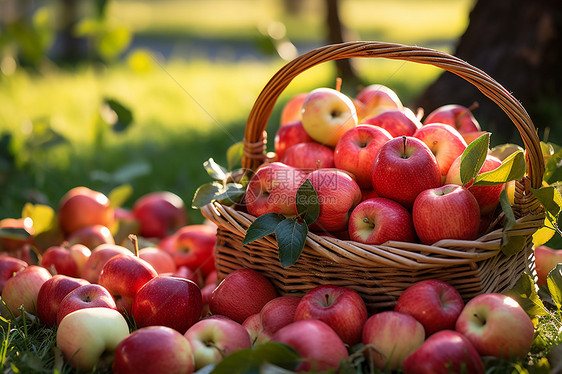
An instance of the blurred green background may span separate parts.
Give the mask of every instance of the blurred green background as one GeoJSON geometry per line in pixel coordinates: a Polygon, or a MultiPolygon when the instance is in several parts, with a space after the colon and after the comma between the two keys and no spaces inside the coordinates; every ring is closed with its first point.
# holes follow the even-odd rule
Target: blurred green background
{"type": "MultiPolygon", "coordinates": [[[[134,192],[126,204],[130,206],[136,198],[151,191],[166,190],[179,194],[189,207],[196,187],[211,180],[201,165],[210,157],[225,166],[227,148],[242,139],[246,118],[256,97],[269,78],[291,58],[325,44],[326,26],[323,1],[241,0],[82,1],[78,0],[24,1],[0,1],[0,217],[19,217],[25,201],[56,206],[61,196],[72,187],[82,185],[107,193],[116,186],[130,183],[134,192]],[[69,25],[68,18],[79,21],[69,25]]],[[[377,40],[424,46],[450,52],[466,27],[473,0],[341,0],[340,17],[350,33],[348,40],[377,40]]],[[[354,61],[359,77],[365,82],[385,84],[395,90],[407,106],[441,73],[436,68],[409,63],[376,59],[354,61]]],[[[334,65],[326,64],[310,70],[297,78],[280,97],[268,127],[271,149],[282,105],[296,93],[323,86],[335,87],[334,65]]],[[[202,221],[199,211],[187,209],[192,222],[202,221]]]]}

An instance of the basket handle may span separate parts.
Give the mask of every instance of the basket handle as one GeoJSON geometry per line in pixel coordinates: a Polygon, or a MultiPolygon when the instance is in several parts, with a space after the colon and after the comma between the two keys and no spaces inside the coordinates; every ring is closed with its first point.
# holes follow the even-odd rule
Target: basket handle
{"type": "Polygon", "coordinates": [[[528,178],[531,188],[537,188],[541,187],[544,170],[544,161],[537,132],[528,114],[522,105],[501,85],[481,70],[454,56],[428,48],[418,47],[391,43],[368,41],[357,41],[324,46],[305,53],[288,63],[275,74],[264,87],[256,100],[247,120],[244,139],[244,153],[242,159],[242,167],[254,170],[265,161],[265,130],[277,99],[294,78],[304,71],[321,63],[340,59],[362,57],[394,59],[432,65],[455,74],[472,84],[501,108],[513,122],[519,132],[525,147],[528,178]]]}

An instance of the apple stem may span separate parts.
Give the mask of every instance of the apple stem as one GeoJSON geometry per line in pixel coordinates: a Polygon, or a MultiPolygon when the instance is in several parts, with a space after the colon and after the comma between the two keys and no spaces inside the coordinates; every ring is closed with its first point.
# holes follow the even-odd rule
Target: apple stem
{"type": "Polygon", "coordinates": [[[483,327],[486,323],[486,320],[477,314],[475,312],[474,316],[481,324],[483,327]]]}
{"type": "Polygon", "coordinates": [[[406,157],[405,158],[406,153],[406,143],[407,139],[406,136],[402,136],[403,142],[403,153],[405,159],[406,157]]]}
{"type": "Polygon", "coordinates": [[[471,112],[479,107],[479,103],[476,101],[472,103],[468,108],[469,111],[471,112]]]}
{"type": "Polygon", "coordinates": [[[336,78],[336,83],[335,90],[339,92],[341,92],[342,80],[341,76],[336,78]]]}
{"type": "Polygon", "coordinates": [[[134,253],[137,258],[139,257],[139,250],[138,239],[136,235],[132,234],[131,233],[128,237],[131,242],[132,242],[134,250],[134,253]]]}

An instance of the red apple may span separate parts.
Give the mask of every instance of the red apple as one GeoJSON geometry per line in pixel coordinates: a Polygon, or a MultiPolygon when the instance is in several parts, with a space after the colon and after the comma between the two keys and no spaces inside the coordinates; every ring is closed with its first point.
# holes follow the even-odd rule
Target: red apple
{"type": "Polygon", "coordinates": [[[394,310],[398,312],[404,313],[412,316],[422,324],[427,337],[438,331],[447,329],[450,330],[454,329],[455,323],[464,306],[463,300],[459,292],[450,284],[438,279],[430,279],[417,282],[407,288],[399,297],[396,303],[394,310]]]}
{"type": "Polygon", "coordinates": [[[297,144],[304,143],[313,142],[313,140],[308,134],[305,130],[300,120],[283,125],[277,130],[274,140],[274,149],[279,160],[283,158],[286,150],[290,147],[297,144]]]}
{"type": "Polygon", "coordinates": [[[349,221],[349,230],[350,239],[359,242],[369,244],[381,244],[387,241],[392,240],[407,242],[414,242],[416,238],[412,217],[409,211],[397,202],[386,198],[375,197],[361,202],[352,211],[349,221]]]}
{"type": "Polygon", "coordinates": [[[334,167],[334,153],[333,149],[329,147],[316,142],[309,142],[307,143],[300,143],[292,146],[286,149],[283,155],[280,159],[280,162],[299,169],[303,169],[307,172],[321,168],[330,168],[334,167]]]}
{"type": "Polygon", "coordinates": [[[0,219],[0,230],[21,230],[23,235],[22,237],[13,237],[10,235],[0,235],[0,250],[3,250],[7,252],[14,252],[20,249],[24,246],[32,242],[35,231],[33,227],[33,221],[29,218],[21,218],[19,219],[10,218],[0,219]]]}
{"type": "Polygon", "coordinates": [[[302,297],[287,295],[285,296],[280,296],[273,299],[266,303],[259,313],[262,327],[263,327],[263,333],[270,337],[280,329],[285,326],[295,321],[295,314],[302,297]]]}
{"type": "Polygon", "coordinates": [[[162,326],[151,326],[138,329],[121,341],[116,348],[112,368],[112,372],[116,374],[135,374],[139,373],[164,374],[189,374],[193,372],[194,366],[194,360],[191,345],[183,335],[170,328],[162,326]]]}
{"type": "Polygon", "coordinates": [[[135,295],[132,306],[132,315],[138,327],[152,326],[156,325],[165,326],[172,328],[183,334],[200,318],[202,306],[202,298],[201,291],[195,283],[186,279],[160,275],[148,281],[135,295]]]}
{"type": "Polygon", "coordinates": [[[14,274],[27,267],[29,265],[25,261],[5,254],[0,254],[0,295],[2,291],[7,280],[14,276],[14,274]]]}
{"type": "Polygon", "coordinates": [[[310,319],[305,320],[298,320],[282,328],[273,335],[272,340],[278,342],[286,344],[292,347],[302,359],[302,362],[297,366],[296,371],[322,371],[339,368],[341,361],[348,359],[348,351],[338,334],[329,326],[320,320],[310,319]]]}
{"type": "Polygon", "coordinates": [[[368,318],[364,325],[361,340],[363,344],[373,346],[377,349],[368,351],[368,360],[373,362],[374,366],[380,370],[390,370],[395,371],[400,369],[405,359],[419,347],[423,344],[425,337],[425,333],[422,324],[413,317],[409,315],[393,311],[384,311],[375,314],[368,318]]]}
{"type": "Polygon", "coordinates": [[[469,190],[461,186],[453,184],[446,184],[444,186],[428,189],[419,194],[414,203],[412,210],[412,216],[415,229],[418,236],[422,243],[427,244],[432,244],[442,239],[473,240],[477,238],[480,228],[480,209],[476,200],[469,190]]]}
{"type": "Polygon", "coordinates": [[[65,234],[69,235],[81,228],[96,225],[101,225],[112,228],[115,220],[113,207],[111,207],[110,202],[106,195],[101,192],[93,190],[83,186],[73,188],[65,193],[59,202],[57,213],[60,227],[65,234]]]}
{"type": "Polygon", "coordinates": [[[91,250],[91,254],[85,264],[82,271],[82,277],[92,283],[97,283],[102,269],[106,262],[114,256],[121,254],[133,256],[133,253],[125,247],[119,245],[103,244],[91,250]]]}
{"type": "Polygon", "coordinates": [[[546,281],[549,273],[555,268],[558,263],[562,263],[562,251],[555,249],[549,247],[545,245],[540,245],[535,248],[535,264],[537,275],[537,280],[536,284],[540,287],[546,285],[546,281]]]}
{"type": "Polygon", "coordinates": [[[19,316],[23,312],[18,308],[22,307],[27,312],[34,315],[37,315],[37,300],[39,292],[42,286],[47,280],[51,278],[51,274],[43,267],[35,265],[30,265],[17,272],[15,275],[7,280],[4,285],[1,296],[3,301],[14,316],[19,316]]]}
{"type": "Polygon", "coordinates": [[[184,203],[181,197],[169,191],[158,191],[145,194],[135,201],[133,205],[133,213],[139,223],[139,235],[148,238],[154,238],[161,239],[171,234],[181,227],[187,225],[187,216],[184,203]]]}
{"type": "Polygon", "coordinates": [[[355,98],[363,107],[363,113],[362,118],[373,116],[386,110],[395,109],[402,109],[403,107],[401,100],[393,90],[386,86],[379,84],[372,84],[361,89],[355,98]]]}
{"type": "Polygon", "coordinates": [[[528,353],[534,338],[534,325],[530,318],[521,306],[514,299],[498,293],[489,293],[479,295],[468,301],[456,321],[455,330],[466,336],[481,356],[492,356],[507,359],[523,359],[528,353]]]}
{"type": "Polygon", "coordinates": [[[61,301],[56,316],[56,324],[59,325],[62,320],[66,315],[79,309],[103,307],[118,310],[115,301],[107,289],[98,284],[86,284],[78,287],[69,292],[61,301]]]}
{"type": "Polygon", "coordinates": [[[305,100],[308,95],[308,92],[304,92],[296,95],[291,98],[283,107],[281,114],[280,125],[285,126],[296,121],[300,121],[302,117],[302,110],[303,104],[305,100]]]}
{"type": "Polygon", "coordinates": [[[476,132],[481,130],[480,125],[473,115],[470,109],[461,105],[455,104],[448,104],[437,108],[428,114],[424,121],[424,124],[437,123],[445,124],[455,128],[460,134],[467,133],[476,132]]]}
{"type": "Polygon", "coordinates": [[[253,346],[261,344],[270,341],[270,336],[265,334],[263,330],[263,327],[260,313],[256,313],[246,318],[242,324],[243,327],[248,331],[252,345],[253,346]]]}
{"type": "Polygon", "coordinates": [[[334,162],[336,167],[348,171],[354,175],[358,185],[363,189],[372,189],[371,174],[374,162],[379,151],[383,144],[392,139],[390,133],[381,127],[361,124],[356,127],[347,131],[338,142],[334,151],[334,162]]]}
{"type": "Polygon", "coordinates": [[[48,248],[43,254],[41,258],[41,265],[49,270],[53,274],[60,274],[72,277],[81,277],[81,273],[91,253],[91,252],[88,248],[81,244],[75,244],[69,247],[63,246],[53,246],[48,248]]]}
{"type": "Polygon", "coordinates": [[[102,244],[115,244],[114,238],[111,232],[108,227],[101,225],[92,225],[94,226],[89,226],[78,229],[68,236],[67,240],[70,245],[75,244],[82,244],[89,248],[90,250],[102,244]]]}
{"type": "Polygon", "coordinates": [[[361,200],[361,190],[353,178],[346,172],[335,168],[317,169],[310,173],[307,178],[311,183],[317,193],[320,206],[319,215],[316,221],[310,226],[312,230],[319,231],[335,232],[347,229],[350,214],[352,210],[361,200]]]}
{"type": "Polygon", "coordinates": [[[303,296],[298,305],[294,317],[295,321],[307,319],[315,319],[323,321],[331,327],[340,337],[345,344],[352,346],[360,342],[363,327],[368,317],[366,305],[360,295],[355,291],[349,288],[333,285],[321,285],[310,290],[303,296]]]}
{"type": "Polygon", "coordinates": [[[484,368],[481,357],[468,339],[460,333],[450,330],[443,330],[432,335],[416,350],[405,359],[402,369],[404,374],[447,374],[451,373],[484,374],[484,368]]]}
{"type": "Polygon", "coordinates": [[[361,122],[361,124],[367,124],[377,126],[387,130],[392,137],[407,136],[413,136],[418,129],[422,127],[421,123],[411,111],[407,111],[403,109],[388,109],[374,116],[365,118],[361,122]]]}
{"type": "Polygon", "coordinates": [[[253,314],[260,312],[265,304],[279,295],[271,282],[258,271],[246,268],[241,268],[230,273],[216,288],[212,293],[209,302],[210,311],[214,314],[218,314],[226,316],[239,323],[243,323],[246,318],[253,314]]]}
{"type": "Polygon", "coordinates": [[[398,202],[410,210],[413,205],[414,201],[419,193],[427,189],[441,186],[441,177],[440,170],[435,157],[427,145],[417,138],[404,136],[392,139],[382,146],[373,167],[372,174],[372,181],[375,192],[381,197],[389,198],[398,202]]]}
{"type": "Polygon", "coordinates": [[[173,257],[165,251],[157,247],[145,247],[139,250],[139,257],[147,262],[152,265],[158,274],[167,273],[172,273],[176,271],[177,267],[173,257]]]}
{"type": "Polygon", "coordinates": [[[56,323],[58,310],[63,299],[73,290],[83,285],[89,284],[89,282],[83,279],[75,278],[64,275],[54,275],[53,277],[44,282],[39,291],[37,298],[37,316],[46,326],[51,327],[56,323]]]}

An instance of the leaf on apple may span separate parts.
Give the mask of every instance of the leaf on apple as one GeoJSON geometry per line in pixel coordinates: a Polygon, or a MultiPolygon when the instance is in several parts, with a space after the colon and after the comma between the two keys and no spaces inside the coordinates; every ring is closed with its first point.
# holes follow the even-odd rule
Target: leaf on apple
{"type": "Polygon", "coordinates": [[[241,245],[245,245],[266,236],[274,233],[277,227],[285,218],[283,215],[276,213],[268,213],[260,216],[256,218],[254,222],[249,226],[245,236],[241,245]]]}
{"type": "Polygon", "coordinates": [[[227,170],[215,162],[213,158],[209,158],[209,160],[205,161],[203,164],[204,168],[211,177],[216,180],[221,181],[226,179],[227,175],[227,170]]]}
{"type": "Polygon", "coordinates": [[[315,222],[319,215],[320,208],[318,196],[311,182],[307,178],[302,184],[299,188],[296,195],[296,204],[298,216],[308,224],[306,225],[310,225],[315,222]]]}
{"type": "Polygon", "coordinates": [[[536,317],[548,314],[548,313],[544,305],[537,292],[534,281],[529,274],[523,272],[520,276],[513,288],[505,292],[504,295],[511,297],[516,300],[532,319],[536,318],[536,317]]]}
{"type": "Polygon", "coordinates": [[[133,191],[133,187],[129,184],[124,184],[114,188],[109,192],[108,197],[110,201],[110,205],[114,208],[120,207],[124,205],[127,200],[132,196],[133,191]]]}
{"type": "MultiPolygon", "coordinates": [[[[33,227],[35,235],[48,231],[55,227],[58,223],[56,219],[56,214],[55,210],[51,207],[47,205],[26,203],[23,208],[22,213],[22,218],[30,218],[33,222],[33,227]]],[[[25,240],[29,235],[26,231],[26,235],[25,240]]]]}
{"type": "Polygon", "coordinates": [[[513,255],[521,251],[525,247],[527,238],[523,236],[510,235],[509,230],[513,227],[516,222],[516,219],[509,201],[505,188],[500,195],[500,204],[505,216],[506,220],[502,230],[502,240],[500,248],[503,253],[507,256],[513,255]]]}
{"type": "Polygon", "coordinates": [[[499,167],[493,170],[479,174],[476,177],[473,185],[495,185],[505,183],[514,180],[519,180],[524,177],[526,169],[526,164],[524,154],[522,151],[518,151],[505,158],[499,167]]]}
{"type": "Polygon", "coordinates": [[[485,133],[470,143],[461,155],[460,172],[461,182],[464,186],[474,179],[482,167],[486,159],[488,152],[490,141],[490,133],[485,133]]]}
{"type": "Polygon", "coordinates": [[[279,250],[279,257],[281,265],[284,267],[290,266],[296,263],[301,254],[305,244],[308,231],[308,225],[298,222],[297,218],[286,218],[276,226],[275,232],[279,250]]]}
{"type": "Polygon", "coordinates": [[[547,288],[558,310],[562,309],[562,264],[557,264],[555,268],[548,274],[546,282],[547,284],[547,288]]]}
{"type": "Polygon", "coordinates": [[[245,186],[239,183],[230,183],[224,184],[216,181],[214,182],[208,183],[201,186],[197,189],[192,200],[192,208],[198,209],[214,201],[218,201],[228,205],[238,202],[245,192],[245,186]]]}
{"type": "Polygon", "coordinates": [[[217,364],[213,370],[213,374],[250,373],[259,373],[268,365],[272,365],[278,367],[278,369],[270,368],[272,372],[285,372],[285,370],[295,370],[300,361],[300,357],[290,346],[276,342],[268,342],[266,343],[257,345],[252,348],[239,350],[229,355],[217,364]]]}

